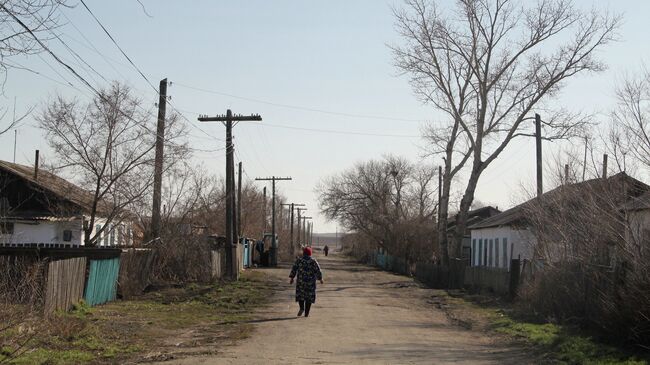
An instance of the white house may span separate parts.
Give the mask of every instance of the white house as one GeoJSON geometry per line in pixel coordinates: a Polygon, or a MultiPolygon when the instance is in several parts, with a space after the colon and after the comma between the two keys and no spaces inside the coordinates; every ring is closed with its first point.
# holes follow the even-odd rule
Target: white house
{"type": "MultiPolygon", "coordinates": [[[[618,189],[621,193],[611,199],[619,199],[621,203],[629,200],[633,200],[650,190],[649,186],[623,173],[619,173],[606,179],[599,178],[561,186],[543,194],[540,200],[532,199],[503,212],[470,226],[471,235],[471,265],[501,268],[509,268],[510,260],[517,258],[524,260],[535,260],[535,251],[538,239],[533,233],[527,215],[542,208],[552,214],[548,209],[554,204],[561,203],[568,192],[577,193],[587,191],[593,192],[594,197],[604,193],[610,189],[618,189]]],[[[650,227],[650,210],[637,210],[631,213],[630,218],[638,221],[639,226],[650,227]]]]}
{"type": "MultiPolygon", "coordinates": [[[[20,247],[25,246],[54,247],[76,247],[85,245],[84,229],[89,223],[89,213],[92,207],[93,194],[51,173],[22,165],[0,161],[0,246],[20,247]]],[[[115,246],[132,244],[132,235],[130,223],[110,224],[105,228],[108,204],[101,202],[98,209],[100,216],[95,220],[91,237],[103,229],[96,246],[115,246]]]]}
{"type": "Polygon", "coordinates": [[[515,258],[528,259],[532,257],[536,240],[534,236],[527,227],[524,217],[522,204],[494,216],[486,219],[479,223],[469,227],[470,231],[471,245],[471,266],[482,266],[509,269],[511,259],[515,258]]]}

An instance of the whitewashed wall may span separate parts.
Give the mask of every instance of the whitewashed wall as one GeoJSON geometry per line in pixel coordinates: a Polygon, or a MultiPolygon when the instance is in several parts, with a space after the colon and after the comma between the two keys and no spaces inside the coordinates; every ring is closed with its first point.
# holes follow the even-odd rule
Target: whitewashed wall
{"type": "MultiPolygon", "coordinates": [[[[82,218],[71,221],[49,221],[45,220],[23,221],[18,221],[14,222],[14,234],[0,234],[0,245],[14,245],[18,246],[28,244],[60,245],[79,246],[85,245],[82,218]],[[72,234],[70,241],[64,241],[64,231],[70,230],[72,234]]],[[[124,223],[118,226],[110,224],[108,231],[103,232],[98,246],[103,247],[132,244],[132,232],[128,224],[124,223]]],[[[95,235],[98,227],[103,227],[106,223],[105,219],[96,219],[91,236],[95,235]]]]}
{"type": "Polygon", "coordinates": [[[471,240],[470,244],[472,248],[471,257],[471,262],[472,266],[484,266],[505,268],[509,269],[510,261],[512,258],[531,259],[534,251],[534,247],[536,240],[532,233],[525,229],[521,230],[515,229],[509,226],[501,226],[471,230],[471,240]],[[506,255],[503,254],[503,241],[507,242],[506,255]],[[485,246],[487,242],[488,247],[487,260],[485,260],[485,246]],[[490,246],[489,241],[492,240],[492,251],[489,250],[490,246]],[[479,247],[482,241],[482,249],[479,253],[479,247]],[[498,248],[496,247],[498,239],[498,248]],[[490,252],[492,258],[490,261],[490,252]],[[498,253],[498,261],[496,258],[498,253]]]}
{"type": "Polygon", "coordinates": [[[14,234],[1,234],[0,242],[11,245],[34,244],[32,243],[51,245],[57,244],[62,245],[78,246],[82,244],[83,238],[82,221],[80,219],[68,222],[54,221],[32,221],[14,222],[14,234]],[[64,241],[64,230],[71,230],[72,236],[70,241],[64,241]]]}

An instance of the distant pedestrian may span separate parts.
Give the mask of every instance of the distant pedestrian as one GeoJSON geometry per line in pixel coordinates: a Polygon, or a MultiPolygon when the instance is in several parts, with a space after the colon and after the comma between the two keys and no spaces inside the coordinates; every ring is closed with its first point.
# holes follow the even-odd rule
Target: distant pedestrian
{"type": "Polygon", "coordinates": [[[328,256],[329,248],[326,244],[323,249],[325,256],[328,256]]]}
{"type": "Polygon", "coordinates": [[[322,273],[319,265],[317,261],[311,257],[312,253],[311,247],[305,247],[303,250],[303,256],[297,259],[292,268],[290,275],[290,284],[293,284],[295,276],[297,276],[295,299],[299,304],[300,309],[297,315],[299,316],[303,315],[308,318],[310,312],[311,304],[315,303],[316,295],[316,280],[319,280],[321,284],[323,284],[322,273]]]}

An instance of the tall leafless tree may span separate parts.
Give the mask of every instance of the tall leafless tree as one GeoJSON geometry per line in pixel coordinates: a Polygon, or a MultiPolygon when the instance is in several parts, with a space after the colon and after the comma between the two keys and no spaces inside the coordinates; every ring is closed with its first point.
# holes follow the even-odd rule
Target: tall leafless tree
{"type": "Polygon", "coordinates": [[[612,123],[620,128],[618,137],[624,145],[623,148],[650,170],[650,72],[645,68],[638,77],[629,77],[625,79],[616,91],[618,102],[617,106],[612,114],[612,123]]]}
{"type": "MultiPolygon", "coordinates": [[[[90,191],[92,195],[92,206],[85,229],[85,243],[92,246],[111,221],[119,223],[126,218],[129,206],[147,197],[152,185],[155,138],[155,118],[152,113],[142,108],[142,102],[133,96],[129,88],[119,83],[115,83],[108,88],[103,90],[88,104],[84,105],[77,100],[68,101],[59,96],[45,107],[38,119],[40,126],[44,131],[49,144],[56,156],[55,168],[69,172],[81,186],[90,191]],[[95,221],[100,216],[108,221],[91,237],[95,221]]],[[[170,117],[167,123],[166,143],[171,146],[168,151],[183,151],[182,145],[172,146],[179,133],[174,128],[176,118],[170,117]]],[[[174,160],[173,154],[168,152],[165,157],[169,161],[174,160]]]]}
{"type": "MultiPolygon", "coordinates": [[[[567,80],[579,73],[602,71],[606,66],[595,57],[595,53],[613,40],[621,19],[597,11],[585,12],[575,8],[570,0],[541,0],[531,5],[511,0],[457,0],[453,9],[445,11],[434,0],[406,0],[406,6],[395,11],[397,28],[405,43],[392,47],[397,68],[409,75],[416,94],[445,115],[437,123],[439,152],[444,156],[446,184],[450,184],[454,169],[467,162],[469,173],[458,213],[454,241],[459,247],[466,228],[467,215],[481,174],[503,151],[515,137],[530,135],[525,123],[533,113],[548,108],[546,101],[558,95],[567,80]]],[[[545,139],[566,138],[577,133],[584,121],[561,111],[546,111],[544,115],[545,139]]],[[[443,252],[443,260],[448,256],[443,252]]]]}

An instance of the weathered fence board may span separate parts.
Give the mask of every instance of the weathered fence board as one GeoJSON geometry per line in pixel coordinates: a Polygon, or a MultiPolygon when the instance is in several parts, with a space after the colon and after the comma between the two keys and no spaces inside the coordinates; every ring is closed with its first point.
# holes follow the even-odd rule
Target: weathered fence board
{"type": "Polygon", "coordinates": [[[45,303],[44,308],[45,314],[50,314],[58,310],[67,311],[76,303],[82,299],[84,287],[86,264],[87,261],[85,257],[79,257],[70,259],[54,261],[48,264],[46,288],[45,293],[45,303]]]}
{"type": "Polygon", "coordinates": [[[222,255],[222,250],[211,250],[211,272],[212,280],[217,280],[223,278],[224,271],[225,267],[225,258],[223,253],[222,255]]]}
{"type": "Polygon", "coordinates": [[[508,294],[510,290],[510,275],[507,269],[485,267],[469,266],[465,268],[465,276],[464,280],[465,286],[475,290],[486,289],[499,294],[508,294]]]}
{"type": "Polygon", "coordinates": [[[119,273],[120,259],[118,258],[112,258],[114,259],[100,260],[90,260],[90,266],[88,280],[84,297],[87,303],[91,306],[93,306],[105,303],[109,301],[115,300],[116,296],[117,282],[119,273]]]}
{"type": "Polygon", "coordinates": [[[153,263],[155,256],[155,252],[150,249],[130,249],[122,253],[120,260],[118,287],[118,294],[123,298],[128,298],[142,293],[151,283],[151,278],[153,263]]]}

